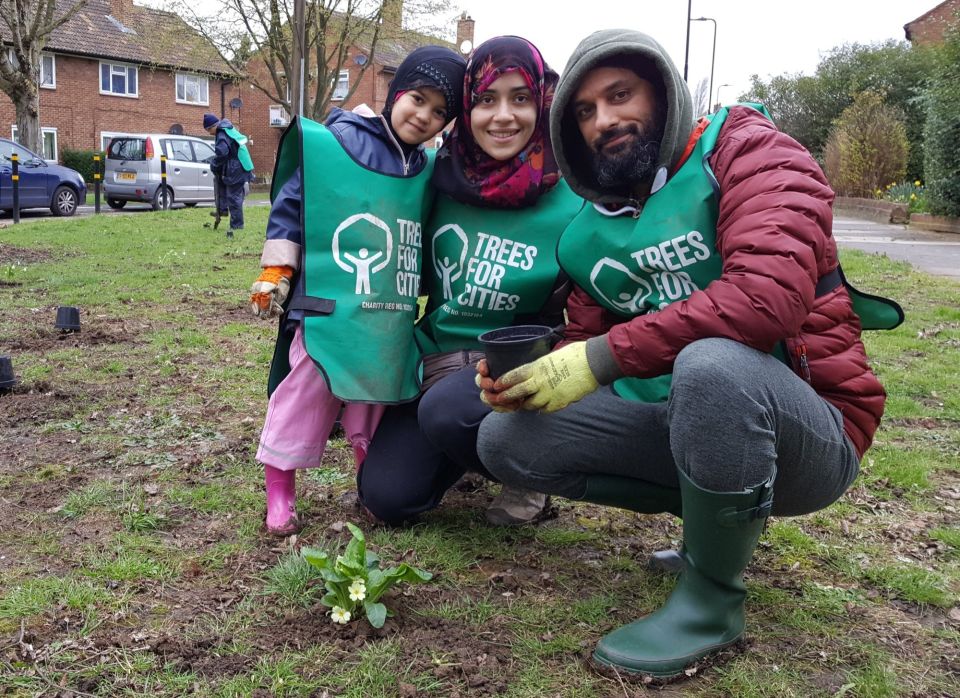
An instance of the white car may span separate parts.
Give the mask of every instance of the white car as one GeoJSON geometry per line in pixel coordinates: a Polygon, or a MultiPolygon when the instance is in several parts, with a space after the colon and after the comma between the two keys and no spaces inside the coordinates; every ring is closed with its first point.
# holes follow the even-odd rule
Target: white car
{"type": "Polygon", "coordinates": [[[212,142],[196,137],[168,134],[120,135],[112,139],[107,147],[103,186],[105,199],[110,208],[121,209],[130,201],[148,203],[156,210],[164,207],[166,197],[167,208],[177,201],[191,207],[202,202],[214,203],[214,176],[209,167],[215,153],[212,142]],[[161,152],[167,156],[166,169],[166,189],[161,189],[161,152]]]}

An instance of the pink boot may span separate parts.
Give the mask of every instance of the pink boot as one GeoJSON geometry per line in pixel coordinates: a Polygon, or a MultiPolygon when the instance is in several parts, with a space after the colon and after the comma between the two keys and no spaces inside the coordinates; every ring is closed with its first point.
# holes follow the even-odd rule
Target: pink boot
{"type": "Polygon", "coordinates": [[[300,526],[295,509],[296,500],[295,477],[296,470],[281,470],[265,464],[265,472],[267,503],[266,525],[268,533],[278,536],[287,536],[299,531],[300,526]]]}

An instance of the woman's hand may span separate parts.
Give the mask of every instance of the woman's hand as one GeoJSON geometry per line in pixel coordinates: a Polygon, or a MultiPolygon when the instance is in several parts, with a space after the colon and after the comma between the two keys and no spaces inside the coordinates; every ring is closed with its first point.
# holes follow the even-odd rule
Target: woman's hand
{"type": "Polygon", "coordinates": [[[503,388],[499,382],[490,377],[489,368],[485,359],[481,359],[477,365],[477,374],[475,380],[476,386],[481,389],[480,399],[495,412],[513,412],[522,408],[523,400],[505,400],[500,392],[503,388]]]}

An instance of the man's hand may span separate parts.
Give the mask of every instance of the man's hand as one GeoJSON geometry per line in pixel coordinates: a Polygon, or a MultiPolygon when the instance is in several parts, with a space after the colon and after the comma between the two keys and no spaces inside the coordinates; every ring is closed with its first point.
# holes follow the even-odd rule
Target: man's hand
{"type": "Polygon", "coordinates": [[[293,268],[286,266],[271,266],[265,268],[252,286],[250,300],[252,314],[262,318],[274,318],[280,316],[283,312],[282,305],[289,293],[290,285],[289,280],[293,274],[293,268]]]}
{"type": "Polygon", "coordinates": [[[522,408],[522,400],[518,401],[514,401],[504,400],[495,387],[497,383],[494,379],[490,377],[489,368],[485,359],[481,359],[478,363],[476,368],[477,372],[475,379],[476,386],[481,389],[480,397],[481,401],[491,407],[494,412],[513,412],[522,408]]]}
{"type": "Polygon", "coordinates": [[[512,370],[488,384],[491,379],[478,376],[478,384],[484,391],[480,397],[492,407],[498,406],[506,410],[515,409],[518,405],[526,410],[534,410],[549,413],[559,410],[580,399],[597,389],[599,385],[588,364],[585,342],[574,342],[541,358],[512,370]]]}

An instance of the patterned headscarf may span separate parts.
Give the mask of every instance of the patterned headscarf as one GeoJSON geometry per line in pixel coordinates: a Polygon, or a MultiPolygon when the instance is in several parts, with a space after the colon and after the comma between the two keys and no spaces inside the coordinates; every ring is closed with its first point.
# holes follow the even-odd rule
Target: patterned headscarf
{"type": "Polygon", "coordinates": [[[463,114],[440,149],[433,175],[433,182],[437,189],[462,203],[493,208],[522,208],[534,205],[539,197],[559,182],[559,175],[549,138],[549,111],[559,76],[546,65],[538,49],[525,39],[512,36],[492,38],[477,47],[467,64],[463,97],[463,114]],[[495,160],[482,150],[472,135],[470,113],[475,102],[490,85],[502,76],[514,72],[520,73],[532,93],[538,112],[534,131],[524,148],[508,161],[495,160]]]}

